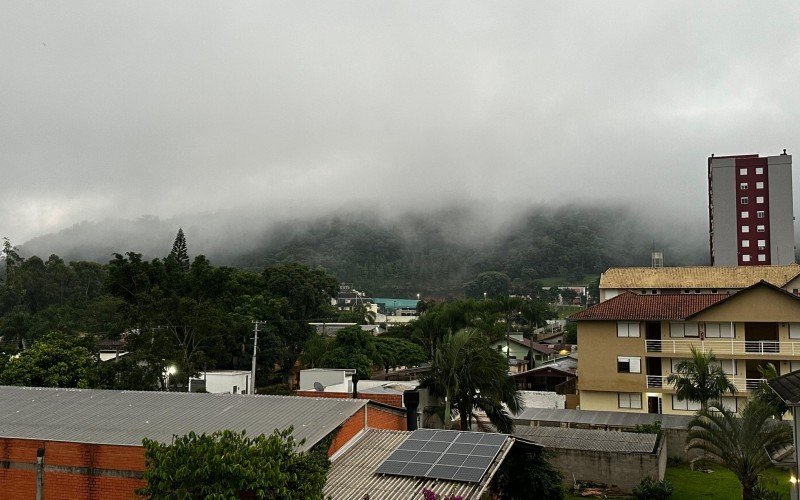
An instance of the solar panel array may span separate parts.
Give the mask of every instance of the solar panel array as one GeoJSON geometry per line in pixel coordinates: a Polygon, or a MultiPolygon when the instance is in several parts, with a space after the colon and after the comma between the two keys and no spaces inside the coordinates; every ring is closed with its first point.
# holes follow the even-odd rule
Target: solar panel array
{"type": "Polygon", "coordinates": [[[419,477],[466,482],[480,482],[487,470],[494,460],[507,438],[501,434],[421,429],[413,432],[377,469],[377,473],[393,475],[419,477]]]}

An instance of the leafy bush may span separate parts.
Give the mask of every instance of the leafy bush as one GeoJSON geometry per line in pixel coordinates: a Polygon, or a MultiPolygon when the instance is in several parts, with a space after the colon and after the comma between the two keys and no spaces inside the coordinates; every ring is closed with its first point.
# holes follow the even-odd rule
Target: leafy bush
{"type": "Polygon", "coordinates": [[[665,500],[671,497],[673,491],[673,487],[670,481],[666,480],[657,481],[648,476],[643,478],[639,484],[634,487],[632,491],[637,500],[665,500]]]}
{"type": "Polygon", "coordinates": [[[322,499],[322,492],[329,464],[326,453],[327,447],[315,447],[306,453],[299,453],[297,448],[303,443],[294,441],[290,428],[267,436],[263,435],[253,438],[246,437],[244,432],[219,431],[210,435],[190,433],[173,439],[170,445],[147,439],[143,440],[147,468],[145,474],[147,485],[138,492],[142,496],[164,499],[215,498],[305,499],[322,499]]]}

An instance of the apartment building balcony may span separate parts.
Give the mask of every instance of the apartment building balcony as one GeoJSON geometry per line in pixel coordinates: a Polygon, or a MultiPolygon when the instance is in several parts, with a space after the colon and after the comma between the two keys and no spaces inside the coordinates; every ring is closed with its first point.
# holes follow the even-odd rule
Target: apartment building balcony
{"type": "MultiPolygon", "coordinates": [[[[756,389],[760,384],[766,380],[762,378],[749,378],[741,376],[734,376],[732,377],[728,377],[735,387],[738,393],[748,393],[756,389]]],[[[674,391],[674,384],[669,383],[667,380],[668,376],[654,375],[647,375],[646,377],[648,389],[655,390],[674,391]]]]}
{"type": "Polygon", "coordinates": [[[646,340],[646,353],[654,353],[687,355],[691,353],[691,348],[694,347],[701,352],[707,352],[712,351],[716,354],[725,355],[738,355],[743,357],[750,356],[776,355],[783,356],[800,356],[800,341],[756,340],[739,340],[731,339],[709,340],[667,339],[663,340],[646,340]]]}

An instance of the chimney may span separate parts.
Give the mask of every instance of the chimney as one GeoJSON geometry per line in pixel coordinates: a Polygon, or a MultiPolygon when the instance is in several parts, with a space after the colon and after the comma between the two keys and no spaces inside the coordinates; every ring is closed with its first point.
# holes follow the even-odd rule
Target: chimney
{"type": "Polygon", "coordinates": [[[352,375],[352,397],[353,399],[357,399],[358,395],[357,385],[358,385],[359,378],[357,374],[358,373],[356,373],[352,375]]]}
{"type": "Polygon", "coordinates": [[[407,430],[412,431],[417,430],[417,414],[420,398],[419,391],[415,389],[416,390],[406,390],[403,394],[403,403],[406,409],[407,417],[407,430]]]}

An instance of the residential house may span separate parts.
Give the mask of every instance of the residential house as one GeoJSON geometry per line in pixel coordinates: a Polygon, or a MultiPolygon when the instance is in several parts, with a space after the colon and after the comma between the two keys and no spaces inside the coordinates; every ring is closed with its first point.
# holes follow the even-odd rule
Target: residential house
{"type": "Polygon", "coordinates": [[[573,315],[571,319],[578,321],[578,340],[581,354],[579,387],[581,409],[674,414],[690,414],[700,408],[697,403],[679,400],[667,378],[681,362],[689,358],[693,347],[702,352],[713,352],[737,389],[736,394],[724,397],[721,403],[736,411],[762,381],[758,368],[767,363],[773,363],[781,375],[800,369],[800,297],[766,281],[761,281],[735,293],[663,294],[647,295],[625,292],[573,315]]]}
{"type": "Polygon", "coordinates": [[[507,339],[503,338],[490,344],[490,347],[500,352],[505,356],[507,355],[509,362],[509,370],[515,372],[522,372],[554,357],[555,351],[546,345],[524,338],[523,334],[519,333],[511,333],[507,339]],[[533,357],[531,361],[531,354],[533,357]]]}

